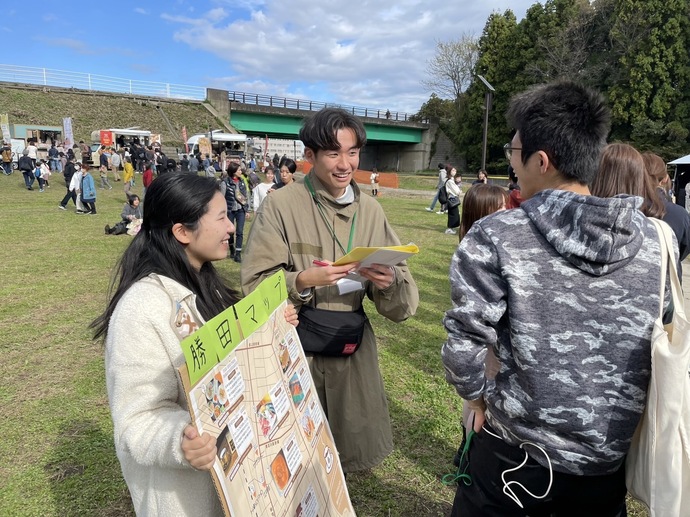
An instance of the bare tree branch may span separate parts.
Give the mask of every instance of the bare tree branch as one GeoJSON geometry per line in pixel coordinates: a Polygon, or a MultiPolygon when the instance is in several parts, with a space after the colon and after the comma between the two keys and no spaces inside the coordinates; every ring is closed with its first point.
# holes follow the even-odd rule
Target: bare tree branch
{"type": "Polygon", "coordinates": [[[462,34],[458,40],[446,42],[436,41],[436,54],[433,59],[427,62],[427,78],[420,82],[428,91],[433,92],[442,97],[457,99],[470,84],[474,74],[474,69],[479,56],[479,47],[477,38],[469,34],[462,34]]]}

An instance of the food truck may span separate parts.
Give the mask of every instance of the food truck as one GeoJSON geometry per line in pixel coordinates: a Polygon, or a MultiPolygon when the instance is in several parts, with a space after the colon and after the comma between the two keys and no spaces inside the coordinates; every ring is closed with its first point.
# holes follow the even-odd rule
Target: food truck
{"type": "Polygon", "coordinates": [[[242,160],[247,154],[247,135],[243,134],[224,133],[220,130],[214,130],[209,133],[203,134],[197,134],[190,137],[186,143],[188,156],[197,153],[206,154],[219,154],[224,150],[228,159],[233,159],[242,160]]]}
{"type": "Polygon", "coordinates": [[[92,145],[103,145],[117,149],[128,146],[135,142],[146,146],[156,144],[160,145],[160,135],[153,135],[149,130],[142,130],[137,127],[129,128],[117,128],[103,129],[92,131],[91,136],[92,145]]]}
{"type": "Polygon", "coordinates": [[[13,167],[16,168],[16,161],[25,147],[32,141],[37,148],[37,159],[47,159],[48,151],[53,143],[58,144],[62,143],[63,137],[63,128],[60,126],[56,126],[29,124],[9,124],[9,128],[11,139],[11,145],[13,152],[13,167]]]}

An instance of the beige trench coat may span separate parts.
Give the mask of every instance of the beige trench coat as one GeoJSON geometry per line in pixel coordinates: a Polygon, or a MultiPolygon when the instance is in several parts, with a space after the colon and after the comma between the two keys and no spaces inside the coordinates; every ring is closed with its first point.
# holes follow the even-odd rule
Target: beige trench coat
{"type": "MultiPolygon", "coordinates": [[[[295,288],[297,274],[312,265],[314,259],[334,261],[343,255],[319,212],[316,204],[302,180],[269,194],[261,205],[251,229],[241,270],[242,292],[249,293],[264,279],[280,269],[285,269],[289,298],[297,307],[308,304],[322,309],[352,311],[361,307],[365,295],[374,302],[377,312],[393,321],[400,322],[415,314],[419,300],[417,287],[406,265],[395,266],[395,282],[382,291],[368,281],[363,290],[340,296],[336,286],[314,288],[305,298],[295,288]]],[[[367,323],[362,344],[357,352],[350,357],[342,358],[313,355],[308,356],[315,387],[329,421],[344,471],[349,472],[370,468],[380,463],[392,450],[392,436],[388,406],[379,367],[376,339],[371,325],[367,323]]],[[[329,222],[342,246],[347,249],[353,218],[356,212],[353,246],[387,246],[400,244],[379,203],[368,196],[362,196],[356,184],[352,183],[356,201],[348,205],[337,204],[312,172],[308,176],[329,222]]]]}

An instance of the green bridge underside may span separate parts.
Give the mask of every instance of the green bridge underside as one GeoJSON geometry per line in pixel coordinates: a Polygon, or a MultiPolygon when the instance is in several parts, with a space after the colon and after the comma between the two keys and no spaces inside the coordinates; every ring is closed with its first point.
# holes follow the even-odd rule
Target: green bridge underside
{"type": "MultiPolygon", "coordinates": [[[[239,131],[249,135],[267,135],[271,137],[291,139],[296,139],[302,124],[303,118],[278,115],[232,111],[230,124],[239,131]]],[[[364,123],[368,141],[377,141],[411,143],[422,143],[422,130],[418,128],[403,127],[399,126],[372,125],[364,123]]]]}

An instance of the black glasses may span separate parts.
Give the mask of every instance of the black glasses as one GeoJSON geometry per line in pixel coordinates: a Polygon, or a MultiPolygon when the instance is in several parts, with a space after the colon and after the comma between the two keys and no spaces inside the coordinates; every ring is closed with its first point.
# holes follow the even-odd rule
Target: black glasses
{"type": "Polygon", "coordinates": [[[510,143],[506,143],[503,148],[506,158],[510,161],[513,151],[520,150],[522,150],[522,148],[512,147],[510,143]]]}

